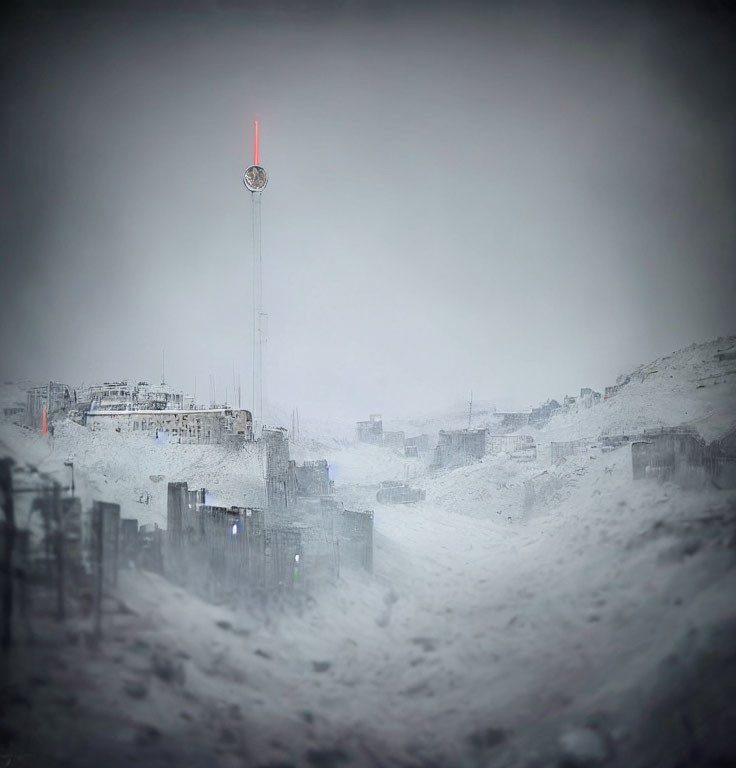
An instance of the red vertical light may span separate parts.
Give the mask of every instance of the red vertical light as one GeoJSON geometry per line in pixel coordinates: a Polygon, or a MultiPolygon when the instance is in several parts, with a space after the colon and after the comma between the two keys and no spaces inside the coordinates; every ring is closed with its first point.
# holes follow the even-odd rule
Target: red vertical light
{"type": "Polygon", "coordinates": [[[258,126],[258,122],[256,119],[255,123],[254,142],[254,165],[259,165],[259,149],[258,126]]]}

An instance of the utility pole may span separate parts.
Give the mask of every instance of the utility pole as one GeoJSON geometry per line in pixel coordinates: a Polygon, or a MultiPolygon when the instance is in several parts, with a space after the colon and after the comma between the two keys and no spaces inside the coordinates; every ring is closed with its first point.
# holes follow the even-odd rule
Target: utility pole
{"type": "Polygon", "coordinates": [[[472,389],[471,388],[470,397],[469,407],[468,426],[468,430],[470,430],[471,426],[472,413],[473,395],[472,389]]]}
{"type": "Polygon", "coordinates": [[[252,258],[253,262],[252,309],[253,316],[252,320],[253,342],[252,346],[253,400],[252,406],[254,433],[258,425],[263,426],[263,354],[265,315],[263,306],[262,287],[261,222],[261,194],[268,182],[268,174],[260,164],[259,151],[258,121],[254,123],[254,157],[253,164],[247,168],[243,176],[244,185],[251,192],[252,208],[252,258]]]}

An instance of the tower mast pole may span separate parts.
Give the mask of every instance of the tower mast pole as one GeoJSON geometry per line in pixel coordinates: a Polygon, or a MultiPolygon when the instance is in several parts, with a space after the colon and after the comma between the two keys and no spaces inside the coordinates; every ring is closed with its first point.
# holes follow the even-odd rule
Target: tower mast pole
{"type": "Polygon", "coordinates": [[[263,372],[264,320],[262,270],[261,235],[261,193],[268,181],[266,170],[260,165],[258,120],[254,122],[254,130],[253,165],[246,169],[243,178],[246,188],[251,192],[252,204],[252,244],[253,266],[252,305],[252,328],[253,336],[252,340],[253,412],[253,428],[255,436],[258,425],[263,427],[263,372]]]}

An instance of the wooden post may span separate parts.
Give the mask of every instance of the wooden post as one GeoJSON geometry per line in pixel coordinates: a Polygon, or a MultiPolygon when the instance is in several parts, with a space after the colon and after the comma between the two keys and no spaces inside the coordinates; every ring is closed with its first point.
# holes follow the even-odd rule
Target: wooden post
{"type": "Polygon", "coordinates": [[[14,460],[5,458],[0,461],[0,490],[5,521],[3,563],[4,579],[2,601],[2,648],[10,648],[12,644],[13,577],[13,551],[15,539],[15,528],[14,505],[12,486],[12,475],[11,468],[14,460]]]}
{"type": "Polygon", "coordinates": [[[92,519],[93,565],[93,636],[96,642],[101,638],[101,611],[103,571],[102,567],[103,559],[103,518],[102,507],[99,502],[93,502],[92,519]]]}
{"type": "Polygon", "coordinates": [[[64,523],[60,494],[60,486],[55,481],[53,485],[52,500],[53,514],[56,525],[55,548],[57,579],[57,621],[64,621],[65,617],[65,569],[64,534],[65,536],[64,523]]]}

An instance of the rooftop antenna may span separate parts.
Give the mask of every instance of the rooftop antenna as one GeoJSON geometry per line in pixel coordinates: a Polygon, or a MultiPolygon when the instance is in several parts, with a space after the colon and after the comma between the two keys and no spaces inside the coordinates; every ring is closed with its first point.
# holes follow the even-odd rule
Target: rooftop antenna
{"type": "Polygon", "coordinates": [[[165,384],[165,348],[166,347],[162,348],[162,366],[161,385],[164,386],[165,384]]]}
{"type": "Polygon", "coordinates": [[[244,185],[251,192],[252,208],[252,249],[253,267],[252,306],[253,318],[252,323],[253,339],[252,350],[253,360],[252,364],[253,380],[253,422],[254,434],[258,424],[263,424],[263,344],[265,315],[262,298],[261,214],[261,194],[268,181],[268,175],[265,169],[260,165],[258,120],[254,122],[254,143],[253,164],[247,168],[243,176],[244,185]]]}

